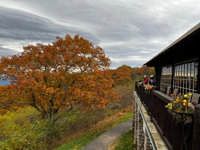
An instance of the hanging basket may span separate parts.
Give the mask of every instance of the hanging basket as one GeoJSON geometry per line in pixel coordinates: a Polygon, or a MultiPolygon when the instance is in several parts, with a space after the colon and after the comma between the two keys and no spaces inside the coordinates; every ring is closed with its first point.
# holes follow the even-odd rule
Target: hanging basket
{"type": "Polygon", "coordinates": [[[150,94],[151,90],[145,90],[145,93],[150,94]]]}
{"type": "Polygon", "coordinates": [[[188,114],[190,113],[180,113],[175,111],[168,108],[169,109],[167,109],[169,114],[174,118],[172,119],[177,121],[175,122],[184,122],[184,124],[191,124],[193,120],[192,118],[194,118],[192,116],[194,115],[192,113],[188,114]]]}

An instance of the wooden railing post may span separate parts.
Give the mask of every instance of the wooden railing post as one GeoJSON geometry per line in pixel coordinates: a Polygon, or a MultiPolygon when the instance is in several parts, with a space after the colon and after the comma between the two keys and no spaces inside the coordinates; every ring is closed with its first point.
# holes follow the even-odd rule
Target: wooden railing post
{"type": "Polygon", "coordinates": [[[199,141],[200,143],[200,104],[198,105],[196,105],[194,114],[194,118],[193,131],[193,135],[192,146],[192,150],[199,150],[200,148],[199,141]]]}
{"type": "Polygon", "coordinates": [[[154,122],[152,120],[152,116],[154,112],[154,102],[155,102],[153,98],[154,98],[153,95],[153,90],[157,90],[158,88],[159,87],[155,86],[153,88],[152,86],[151,98],[150,103],[151,101],[150,105],[151,109],[151,113],[150,117],[152,122],[154,122]]]}
{"type": "Polygon", "coordinates": [[[137,83],[136,81],[135,83],[135,90],[137,93],[138,95],[137,83]]]}

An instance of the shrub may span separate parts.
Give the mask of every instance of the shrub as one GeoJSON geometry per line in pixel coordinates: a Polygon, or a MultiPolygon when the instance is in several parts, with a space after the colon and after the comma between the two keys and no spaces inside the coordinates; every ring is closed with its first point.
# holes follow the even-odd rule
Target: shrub
{"type": "Polygon", "coordinates": [[[35,122],[33,123],[29,123],[31,122],[27,120],[23,122],[16,125],[14,121],[12,121],[10,122],[5,124],[5,121],[4,124],[4,130],[0,131],[0,134],[4,136],[2,136],[2,141],[0,141],[0,147],[2,147],[2,150],[13,149],[25,149],[29,150],[36,149],[45,149],[46,145],[47,142],[54,138],[60,137],[61,133],[61,130],[55,126],[55,125],[52,120],[45,120],[47,121],[39,120],[35,120],[35,122]]]}
{"type": "Polygon", "coordinates": [[[17,123],[19,123],[25,120],[26,119],[32,119],[37,116],[41,114],[35,109],[36,108],[29,106],[27,106],[17,111],[11,111],[13,112],[8,111],[6,114],[2,115],[0,115],[0,121],[3,120],[9,121],[7,122],[13,121],[17,123]]]}

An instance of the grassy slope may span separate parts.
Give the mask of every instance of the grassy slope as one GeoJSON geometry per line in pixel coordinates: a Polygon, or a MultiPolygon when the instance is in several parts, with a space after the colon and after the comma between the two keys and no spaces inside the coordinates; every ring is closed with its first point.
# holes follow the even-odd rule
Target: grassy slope
{"type": "Polygon", "coordinates": [[[111,122],[105,124],[95,129],[90,131],[78,138],[74,140],[69,142],[62,146],[56,149],[59,150],[63,150],[74,149],[78,150],[82,148],[95,139],[105,132],[109,130],[117,125],[118,125],[128,120],[132,117],[132,112],[130,113],[128,113],[122,117],[118,119],[111,122]]]}
{"type": "Polygon", "coordinates": [[[132,130],[130,130],[126,132],[120,136],[118,140],[115,140],[117,141],[113,144],[114,146],[115,147],[110,146],[112,147],[111,150],[133,150],[133,149],[137,147],[135,146],[133,147],[134,135],[132,134],[132,130]]]}
{"type": "MultiPolygon", "coordinates": [[[[72,124],[73,129],[74,133],[70,134],[68,134],[68,131],[67,131],[63,133],[67,135],[64,138],[69,135],[69,138],[70,138],[72,134],[76,135],[78,137],[79,134],[81,130],[85,130],[86,129],[81,126],[84,125],[84,121],[89,123],[91,127],[87,128],[90,129],[99,122],[103,119],[104,120],[105,120],[104,116],[105,117],[111,116],[117,112],[121,110],[120,109],[110,110],[110,106],[105,110],[101,111],[97,111],[88,113],[89,117],[87,115],[83,115],[83,113],[79,114],[73,113],[73,110],[68,116],[64,115],[63,117],[65,118],[70,116],[74,116],[71,118],[75,118],[69,123],[72,124]],[[78,124],[78,127],[75,128],[74,125],[75,125],[78,124]],[[70,123],[72,122],[74,122],[75,123],[70,123]]],[[[34,117],[39,115],[40,113],[34,108],[30,106],[28,106],[18,111],[20,112],[16,113],[18,112],[8,112],[8,113],[4,115],[0,115],[0,121],[5,119],[5,120],[4,124],[9,123],[10,123],[10,119],[11,120],[17,123],[18,123],[26,119],[34,118],[34,117]]],[[[123,108],[125,108],[132,105],[132,92],[134,88],[134,82],[132,82],[128,85],[124,86],[117,86],[112,90],[114,90],[120,94],[124,94],[126,96],[120,101],[122,102],[116,102],[123,106],[123,108]]],[[[110,122],[101,127],[103,128],[102,129],[99,127],[98,131],[94,131],[95,136],[97,135],[97,137],[100,136],[96,134],[103,134],[101,133],[105,132],[114,126],[114,122],[110,122]]],[[[63,143],[59,142],[62,141],[62,136],[61,139],[57,139],[57,141],[54,141],[50,143],[44,143],[49,145],[48,150],[50,146],[52,150],[53,149],[54,149],[61,145],[67,142],[63,140],[63,143]],[[60,144],[55,144],[55,143],[59,143],[60,144]],[[56,145],[58,146],[53,146],[56,145]]],[[[66,126],[66,122],[62,123],[62,121],[65,119],[61,119],[61,124],[60,126],[59,124],[55,127],[59,128],[63,128],[66,126]]],[[[0,131],[4,129],[0,128],[0,131]]],[[[76,137],[72,136],[74,137],[73,139],[77,138],[76,137]]],[[[119,124],[123,122],[118,123],[119,124]]],[[[71,130],[71,125],[70,128],[71,130]]],[[[1,134],[0,137],[1,139],[1,134]]],[[[88,141],[83,141],[86,142],[88,141]]]]}

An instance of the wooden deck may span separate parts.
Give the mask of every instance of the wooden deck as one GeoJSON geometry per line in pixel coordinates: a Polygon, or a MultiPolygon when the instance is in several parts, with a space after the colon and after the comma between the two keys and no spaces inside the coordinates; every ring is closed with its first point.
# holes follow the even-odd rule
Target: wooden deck
{"type": "Polygon", "coordinates": [[[192,121],[192,123],[188,123],[186,124],[182,121],[178,121],[173,117],[175,116],[171,115],[165,107],[167,104],[171,102],[171,97],[166,95],[159,91],[154,86],[151,92],[146,92],[143,85],[139,86],[138,86],[136,82],[135,88],[137,94],[142,104],[146,110],[151,122],[154,124],[166,145],[170,150],[199,150],[200,148],[200,105],[196,105],[195,107],[195,111],[193,115],[191,115],[192,121]]]}
{"type": "Polygon", "coordinates": [[[159,133],[159,132],[153,123],[152,121],[151,123],[151,119],[146,110],[139,97],[138,97],[136,92],[134,90],[134,96],[136,104],[138,105],[139,111],[143,119],[145,131],[146,133],[144,134],[148,134],[149,139],[150,137],[151,144],[154,150],[168,150],[168,149],[160,134],[159,133]]]}

